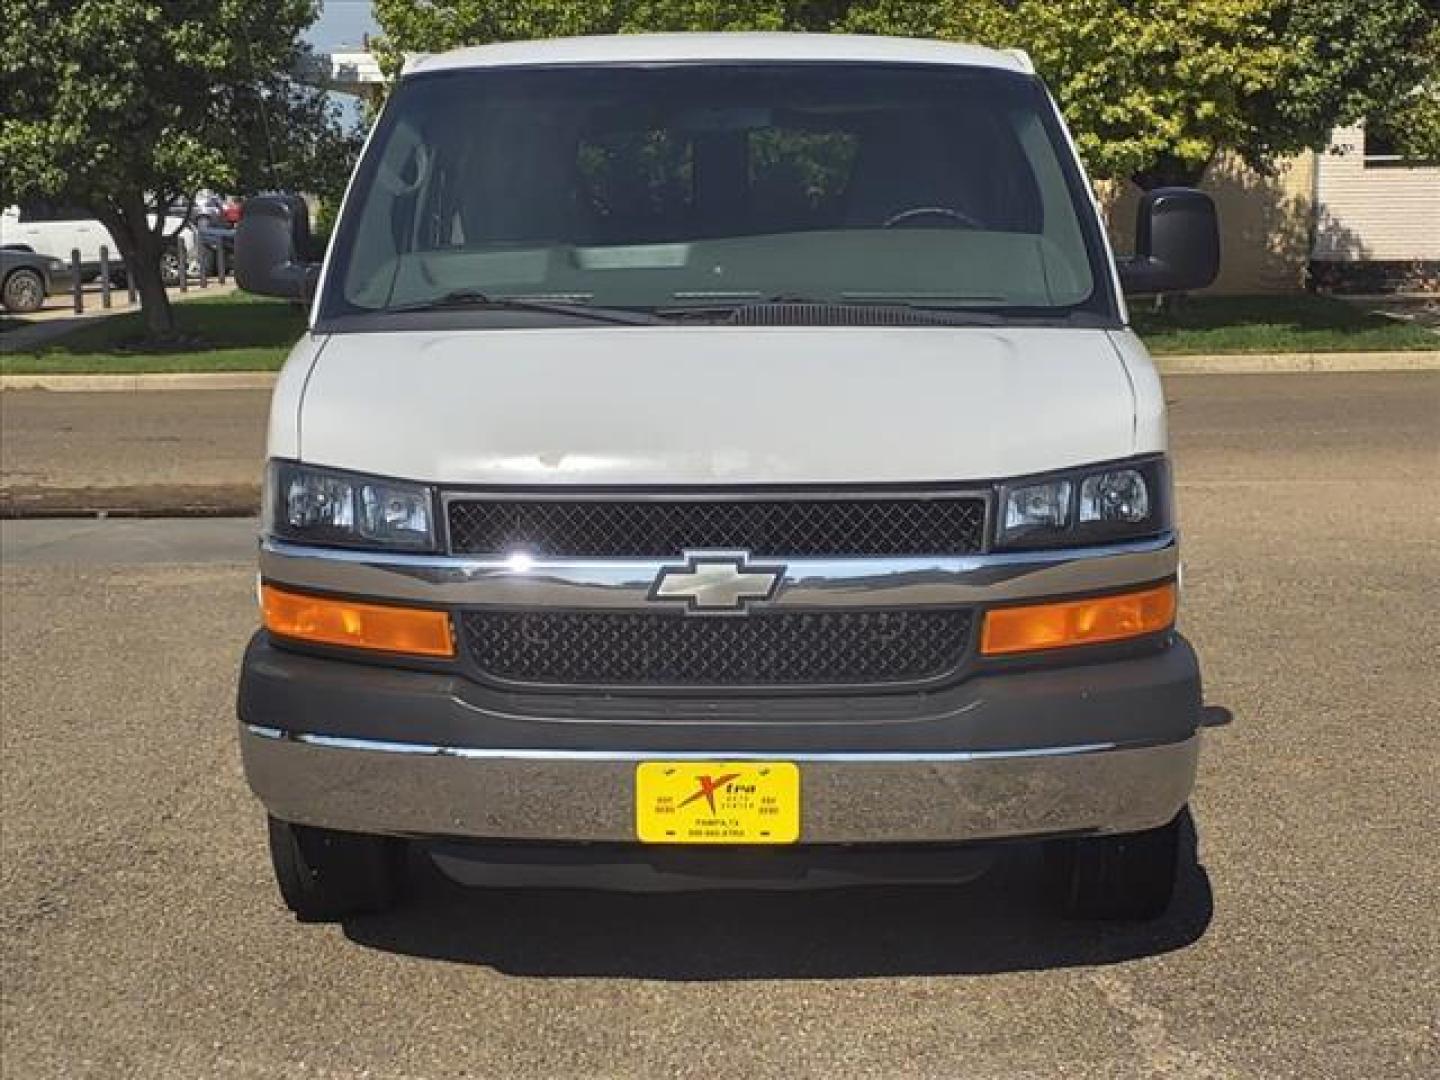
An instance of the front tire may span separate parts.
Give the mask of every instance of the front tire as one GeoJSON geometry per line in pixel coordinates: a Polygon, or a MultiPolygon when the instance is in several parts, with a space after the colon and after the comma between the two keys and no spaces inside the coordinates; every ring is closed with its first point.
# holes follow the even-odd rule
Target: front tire
{"type": "Polygon", "coordinates": [[[334,922],[349,916],[387,911],[396,904],[404,850],[403,842],[392,838],[342,832],[292,824],[270,817],[268,823],[270,853],[276,880],[284,902],[301,922],[334,922]]]}
{"type": "Polygon", "coordinates": [[[1066,914],[1081,919],[1124,921],[1149,921],[1166,913],[1175,894],[1183,829],[1189,810],[1184,810],[1164,826],[1138,833],[1057,840],[1047,844],[1045,854],[1051,880],[1066,914]]]}
{"type": "Polygon", "coordinates": [[[45,281],[37,271],[24,268],[14,270],[5,280],[2,293],[4,308],[8,311],[19,313],[32,313],[39,310],[43,306],[46,294],[45,281]]]}

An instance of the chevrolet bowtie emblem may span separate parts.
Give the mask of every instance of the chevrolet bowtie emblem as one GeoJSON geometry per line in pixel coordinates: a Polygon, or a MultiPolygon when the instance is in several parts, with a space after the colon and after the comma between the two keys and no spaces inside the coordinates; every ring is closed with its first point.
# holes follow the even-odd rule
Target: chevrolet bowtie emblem
{"type": "Polygon", "coordinates": [[[744,613],[748,602],[769,600],[774,596],[785,574],[785,566],[749,564],[747,552],[690,552],[683,565],[663,567],[656,577],[648,598],[653,601],[674,601],[686,603],[689,611],[696,613],[744,613]]]}

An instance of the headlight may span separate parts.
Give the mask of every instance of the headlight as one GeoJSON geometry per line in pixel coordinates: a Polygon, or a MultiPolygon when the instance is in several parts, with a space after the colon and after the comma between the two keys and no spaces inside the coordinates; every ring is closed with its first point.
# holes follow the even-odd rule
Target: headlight
{"type": "Polygon", "coordinates": [[[278,461],[271,463],[267,475],[265,531],[281,539],[336,546],[431,551],[436,548],[432,490],[427,486],[278,461]]]}
{"type": "Polygon", "coordinates": [[[995,544],[996,548],[1017,549],[1080,545],[1155,535],[1171,527],[1169,463],[1161,456],[1012,481],[1000,487],[995,544]]]}

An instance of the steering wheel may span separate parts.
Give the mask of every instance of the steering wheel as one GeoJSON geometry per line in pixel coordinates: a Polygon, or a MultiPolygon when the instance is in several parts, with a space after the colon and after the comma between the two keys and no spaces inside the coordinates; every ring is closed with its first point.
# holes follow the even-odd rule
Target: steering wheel
{"type": "Polygon", "coordinates": [[[883,227],[889,229],[923,217],[932,217],[944,219],[959,227],[973,229],[985,229],[983,223],[963,212],[950,207],[928,206],[920,206],[901,211],[884,220],[883,227]]]}

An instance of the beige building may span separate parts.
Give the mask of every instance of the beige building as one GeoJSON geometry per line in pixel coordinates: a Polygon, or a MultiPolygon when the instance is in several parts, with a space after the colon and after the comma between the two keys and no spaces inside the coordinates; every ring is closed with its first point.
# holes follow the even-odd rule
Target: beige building
{"type": "MultiPolygon", "coordinates": [[[[1210,292],[1227,294],[1293,292],[1313,284],[1356,291],[1440,291],[1440,165],[1408,162],[1367,140],[1362,126],[1337,129],[1327,152],[1304,154],[1281,163],[1273,176],[1261,176],[1230,157],[1213,165],[1201,186],[1216,199],[1222,230],[1222,272],[1210,292]]],[[[1102,190],[1102,201],[1118,251],[1128,250],[1133,238],[1133,216],[1139,190],[1128,184],[1102,190]]]]}
{"type": "Polygon", "coordinates": [[[1312,255],[1322,276],[1328,264],[1384,264],[1396,267],[1400,276],[1406,276],[1406,265],[1415,284],[1436,287],[1440,269],[1440,163],[1423,164],[1406,161],[1360,126],[1337,129],[1328,152],[1317,156],[1315,183],[1316,221],[1312,255]]]}

